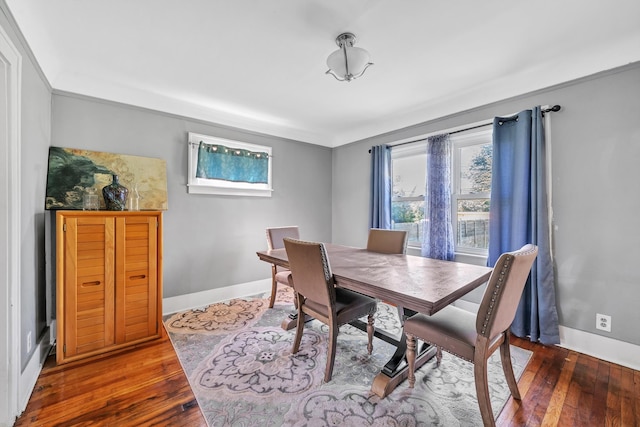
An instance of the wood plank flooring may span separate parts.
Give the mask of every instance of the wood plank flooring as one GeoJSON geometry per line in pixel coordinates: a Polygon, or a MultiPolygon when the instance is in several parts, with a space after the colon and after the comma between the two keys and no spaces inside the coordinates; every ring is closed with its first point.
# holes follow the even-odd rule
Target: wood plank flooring
{"type": "Polygon", "coordinates": [[[88,361],[55,366],[55,356],[49,356],[39,377],[26,409],[16,422],[15,426],[179,426],[206,427],[206,423],[197,405],[193,394],[169,339],[165,337],[130,350],[88,361]]]}
{"type": "MultiPolygon", "coordinates": [[[[165,338],[128,351],[99,358],[90,362],[78,362],[66,365],[56,366],[54,357],[49,357],[41,373],[27,407],[15,426],[182,426],[197,427],[206,425],[170,341],[165,338]]],[[[513,337],[512,343],[534,352],[533,356],[519,382],[522,401],[509,400],[497,420],[497,426],[640,426],[640,372],[558,347],[546,347],[513,337]]]]}

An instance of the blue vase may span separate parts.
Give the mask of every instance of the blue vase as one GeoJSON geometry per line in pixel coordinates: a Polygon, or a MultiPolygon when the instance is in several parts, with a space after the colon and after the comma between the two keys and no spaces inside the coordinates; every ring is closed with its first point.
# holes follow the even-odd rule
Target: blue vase
{"type": "Polygon", "coordinates": [[[118,175],[113,174],[112,179],[112,183],[104,187],[103,187],[102,191],[105,202],[106,209],[113,211],[121,211],[125,210],[128,192],[128,189],[120,184],[118,175]]]}

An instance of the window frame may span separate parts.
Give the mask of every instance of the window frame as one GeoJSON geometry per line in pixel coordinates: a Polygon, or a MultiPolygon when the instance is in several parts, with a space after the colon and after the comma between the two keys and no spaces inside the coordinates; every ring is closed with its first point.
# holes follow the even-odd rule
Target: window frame
{"type": "MultiPolygon", "coordinates": [[[[451,137],[452,143],[452,177],[451,210],[452,224],[454,236],[458,235],[457,207],[460,200],[491,199],[491,192],[462,194],[461,191],[461,158],[460,153],[462,148],[478,145],[484,145],[492,142],[492,136],[493,130],[491,128],[487,130],[474,130],[458,134],[451,137]]],[[[456,236],[455,251],[456,254],[488,256],[488,249],[476,248],[465,246],[460,247],[457,243],[457,238],[456,236]]]]}
{"type": "MultiPolygon", "coordinates": [[[[400,147],[396,148],[392,147],[391,153],[392,159],[392,166],[394,160],[399,159],[421,155],[425,155],[425,165],[426,163],[426,141],[418,143],[409,147],[400,147]]],[[[417,196],[395,197],[394,198],[392,194],[392,201],[419,201],[424,200],[424,194],[422,194],[417,196]]],[[[391,175],[393,180],[393,165],[391,175]]],[[[425,175],[425,182],[422,184],[426,184],[426,172],[425,175]]],[[[422,192],[424,193],[424,187],[422,192]]]]}
{"type": "Polygon", "coordinates": [[[190,132],[188,134],[188,181],[187,186],[189,194],[205,194],[239,196],[248,196],[271,197],[273,192],[272,183],[272,147],[258,145],[190,132]],[[268,183],[257,183],[235,182],[213,179],[197,178],[196,174],[198,159],[198,146],[201,141],[207,144],[218,145],[244,150],[264,152],[268,153],[268,183]]]}
{"type": "MultiPolygon", "coordinates": [[[[451,165],[452,180],[451,187],[451,211],[452,225],[455,238],[455,255],[487,257],[488,249],[475,248],[464,246],[459,246],[457,242],[458,224],[457,206],[459,200],[482,199],[490,199],[491,193],[476,193],[460,194],[461,180],[461,162],[460,149],[471,146],[492,143],[493,130],[491,126],[487,129],[475,128],[459,132],[454,131],[450,132],[450,137],[452,146],[451,165]]],[[[419,140],[406,146],[392,146],[392,171],[391,175],[392,180],[396,177],[393,172],[394,160],[419,155],[425,155],[425,170],[426,168],[426,154],[427,136],[423,136],[424,140],[419,140]]],[[[407,197],[396,197],[392,196],[392,202],[424,202],[424,195],[407,197]]],[[[421,247],[408,243],[409,248],[419,249],[421,247]]],[[[425,171],[425,185],[426,183],[426,169],[425,171]]],[[[398,145],[404,143],[400,141],[398,145]]]]}
{"type": "MultiPolygon", "coordinates": [[[[391,202],[393,206],[393,202],[424,202],[424,193],[426,182],[426,140],[404,146],[394,147],[392,145],[391,154],[391,160],[392,168],[391,173],[392,181],[394,178],[393,170],[394,160],[422,155],[424,158],[425,170],[423,186],[421,195],[414,196],[394,197],[392,193],[391,202]]],[[[413,244],[408,240],[407,244],[408,248],[420,249],[420,247],[413,244]]],[[[394,228],[395,221],[394,223],[392,216],[392,228],[394,228]]],[[[392,182],[392,188],[393,186],[393,181],[392,182]]]]}

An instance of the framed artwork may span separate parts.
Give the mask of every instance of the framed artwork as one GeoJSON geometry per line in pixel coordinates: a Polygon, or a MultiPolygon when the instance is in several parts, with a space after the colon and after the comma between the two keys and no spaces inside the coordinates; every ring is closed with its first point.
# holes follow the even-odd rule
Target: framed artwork
{"type": "Polygon", "coordinates": [[[271,197],[272,189],[272,147],[257,145],[194,133],[188,133],[188,140],[189,161],[188,170],[188,192],[198,194],[209,194],[226,195],[271,197]]]}
{"type": "Polygon", "coordinates": [[[138,194],[138,210],[168,210],[166,167],[166,161],[161,159],[59,147],[50,147],[49,152],[45,206],[46,210],[69,209],[83,209],[83,199],[86,194],[97,195],[97,209],[105,209],[105,204],[102,193],[102,188],[112,183],[114,174],[118,176],[120,184],[127,188],[131,197],[132,192],[138,194]]]}

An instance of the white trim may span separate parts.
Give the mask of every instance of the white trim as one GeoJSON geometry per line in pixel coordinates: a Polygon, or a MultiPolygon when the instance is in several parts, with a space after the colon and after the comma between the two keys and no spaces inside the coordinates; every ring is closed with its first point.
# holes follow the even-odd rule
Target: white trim
{"type": "Polygon", "coordinates": [[[452,303],[452,305],[459,308],[472,313],[477,313],[480,305],[481,304],[459,299],[452,303]]]}
{"type": "Polygon", "coordinates": [[[49,327],[49,340],[48,342],[51,347],[55,344],[57,337],[57,319],[50,319],[51,323],[49,327]]]}
{"type": "Polygon", "coordinates": [[[640,371],[640,346],[638,345],[575,329],[569,328],[561,325],[559,330],[561,343],[560,346],[568,349],[636,370],[640,371]]]}
{"type": "Polygon", "coordinates": [[[34,352],[27,365],[20,376],[20,391],[19,401],[21,412],[27,405],[37,381],[49,351],[51,350],[51,345],[48,335],[45,334],[35,347],[34,352]]]}
{"type": "Polygon", "coordinates": [[[273,190],[267,189],[260,189],[256,190],[250,189],[238,189],[218,187],[214,187],[206,185],[196,184],[188,184],[188,194],[207,194],[218,195],[241,196],[271,197],[273,190]]]}
{"type": "Polygon", "coordinates": [[[21,211],[20,188],[21,95],[22,57],[2,27],[0,27],[0,64],[6,72],[5,79],[1,84],[6,84],[7,101],[6,121],[7,127],[0,139],[0,175],[0,198],[6,201],[6,212],[0,212],[0,270],[0,312],[0,371],[0,381],[7,387],[0,387],[0,425],[12,425],[24,407],[19,399],[22,394],[20,370],[20,320],[19,316],[20,300],[20,215],[21,211]]]}
{"type": "Polygon", "coordinates": [[[205,306],[217,302],[223,301],[234,298],[238,298],[250,296],[265,292],[270,292],[271,288],[271,278],[219,288],[173,297],[163,298],[163,315],[176,313],[182,311],[205,306]]]}
{"type": "MultiPolygon", "coordinates": [[[[460,134],[455,134],[450,136],[451,146],[451,177],[452,181],[451,196],[451,224],[455,241],[455,250],[456,256],[461,255],[467,256],[488,257],[488,249],[469,247],[471,246],[464,246],[458,243],[458,230],[459,218],[458,205],[459,201],[464,200],[482,199],[491,200],[491,192],[479,193],[461,193],[462,153],[462,149],[474,146],[481,147],[492,143],[493,127],[487,129],[472,128],[460,134]]],[[[489,218],[489,212],[486,212],[486,217],[489,218]]]]}

